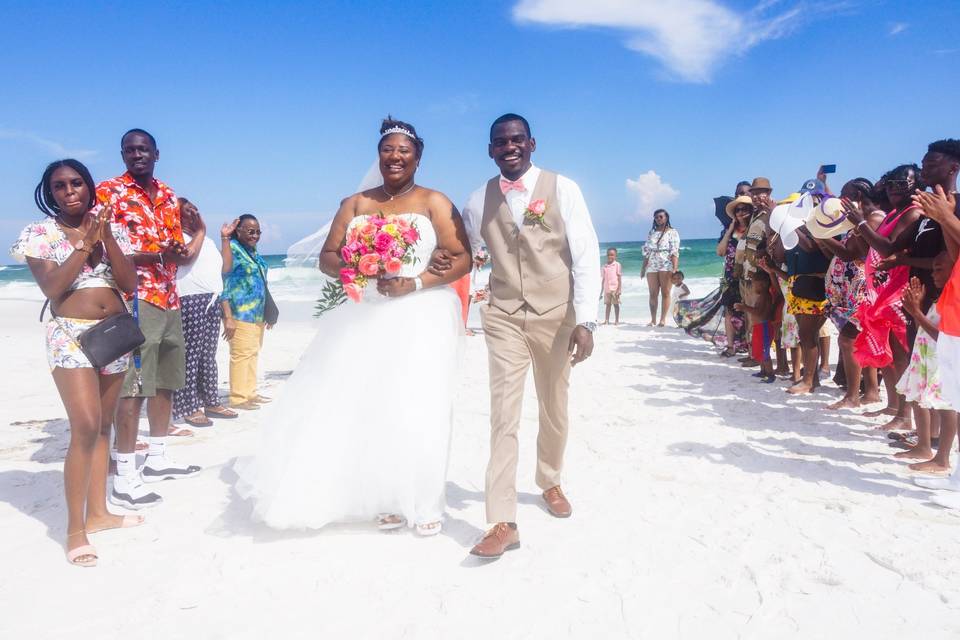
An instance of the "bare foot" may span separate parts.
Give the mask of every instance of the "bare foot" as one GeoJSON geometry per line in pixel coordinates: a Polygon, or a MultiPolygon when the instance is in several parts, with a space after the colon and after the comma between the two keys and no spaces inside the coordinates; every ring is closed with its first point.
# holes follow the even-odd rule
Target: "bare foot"
{"type": "Polygon", "coordinates": [[[914,447],[910,449],[893,454],[895,458],[905,459],[928,460],[932,458],[934,454],[930,447],[926,447],[922,448],[918,447],[914,447]]]}
{"type": "Polygon", "coordinates": [[[745,360],[741,361],[741,366],[746,368],[758,366],[760,363],[751,357],[745,360]]]}
{"type": "Polygon", "coordinates": [[[889,406],[883,409],[864,412],[862,415],[866,417],[878,417],[884,415],[897,416],[897,409],[889,406]]]}
{"type": "Polygon", "coordinates": [[[812,386],[802,381],[786,389],[786,392],[793,395],[800,395],[812,393],[812,386]]]}
{"type": "Polygon", "coordinates": [[[127,528],[138,526],[144,523],[144,517],[139,515],[118,515],[107,513],[109,514],[98,516],[87,516],[86,521],[86,533],[91,534],[110,529],[127,528]]]}
{"type": "Polygon", "coordinates": [[[790,375],[791,372],[790,372],[789,368],[777,368],[774,372],[775,375],[782,376],[790,375]]]}
{"type": "Polygon", "coordinates": [[[471,329],[465,329],[465,335],[469,337],[470,336],[474,336],[476,335],[474,331],[471,329]]]}
{"type": "Polygon", "coordinates": [[[910,430],[911,426],[910,422],[906,418],[900,417],[895,417],[883,425],[875,427],[875,429],[883,431],[893,431],[910,430]]]}
{"type": "Polygon", "coordinates": [[[859,408],[861,405],[859,398],[852,398],[845,396],[837,401],[826,406],[826,408],[832,410],[848,408],[859,408]]]}
{"type": "Polygon", "coordinates": [[[908,465],[910,470],[922,472],[941,474],[946,474],[950,472],[950,466],[938,463],[935,459],[927,460],[927,461],[908,465]]]}
{"type": "Polygon", "coordinates": [[[869,404],[876,403],[881,401],[880,395],[865,395],[860,398],[862,404],[869,404]]]}

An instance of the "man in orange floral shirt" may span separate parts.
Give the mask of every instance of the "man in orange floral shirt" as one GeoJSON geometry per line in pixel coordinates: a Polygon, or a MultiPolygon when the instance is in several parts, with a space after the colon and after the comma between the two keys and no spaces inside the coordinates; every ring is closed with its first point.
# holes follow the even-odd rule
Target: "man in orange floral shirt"
{"type": "Polygon", "coordinates": [[[204,240],[205,229],[201,220],[199,230],[187,245],[183,244],[178,201],[172,189],[154,177],[154,168],[159,155],[154,137],[142,129],[132,129],[121,138],[121,154],[128,171],[121,176],[102,182],[97,189],[97,197],[102,203],[114,206],[117,222],[125,225],[136,253],[134,259],[138,274],[137,304],[139,325],[147,341],[140,349],[140,369],[129,368],[123,385],[115,422],[117,433],[117,476],[110,497],[111,502],[132,510],[160,503],[161,497],[145,488],[144,483],[192,476],[200,472],[200,466],[175,464],[165,453],[165,439],[170,421],[173,392],[184,385],[185,349],[176,279],[178,265],[192,262],[204,240]],[[148,455],[142,469],[137,471],[135,447],[143,398],[148,398],[147,409],[150,431],[148,455]]]}

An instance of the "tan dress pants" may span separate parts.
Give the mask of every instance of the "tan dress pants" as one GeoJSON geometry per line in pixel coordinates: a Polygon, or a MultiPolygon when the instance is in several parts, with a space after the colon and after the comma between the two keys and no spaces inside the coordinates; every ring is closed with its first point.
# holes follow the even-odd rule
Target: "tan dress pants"
{"type": "Polygon", "coordinates": [[[539,408],[539,427],[537,445],[536,483],[543,490],[559,485],[568,430],[568,392],[570,369],[569,340],[576,323],[573,306],[566,303],[540,316],[525,306],[512,315],[490,304],[482,310],[482,322],[488,350],[491,406],[491,446],[485,486],[487,522],[516,522],[517,497],[516,482],[518,459],[518,434],[526,374],[532,363],[539,408]]]}
{"type": "Polygon", "coordinates": [[[230,349],[230,385],[229,404],[240,404],[257,399],[257,375],[258,357],[262,346],[265,326],[263,323],[252,323],[240,321],[236,321],[236,328],[233,338],[229,341],[230,349]]]}

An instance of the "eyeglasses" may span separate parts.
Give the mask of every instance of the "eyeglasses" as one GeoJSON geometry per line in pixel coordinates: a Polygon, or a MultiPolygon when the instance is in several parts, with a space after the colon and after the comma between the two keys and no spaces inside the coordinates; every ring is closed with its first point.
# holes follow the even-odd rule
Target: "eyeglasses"
{"type": "Polygon", "coordinates": [[[261,235],[262,231],[259,229],[249,229],[245,230],[241,229],[241,232],[245,233],[247,235],[261,235]]]}
{"type": "Polygon", "coordinates": [[[885,188],[891,190],[904,191],[909,189],[911,185],[911,181],[908,179],[898,179],[894,180],[887,180],[885,183],[885,188]]]}

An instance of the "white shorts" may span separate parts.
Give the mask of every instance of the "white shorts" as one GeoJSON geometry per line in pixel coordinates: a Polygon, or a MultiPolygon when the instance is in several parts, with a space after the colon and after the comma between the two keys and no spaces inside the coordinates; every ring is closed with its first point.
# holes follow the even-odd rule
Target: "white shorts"
{"type": "Polygon", "coordinates": [[[941,395],[953,408],[960,407],[960,337],[948,335],[941,331],[937,341],[937,351],[938,367],[941,385],[941,395]]]}

